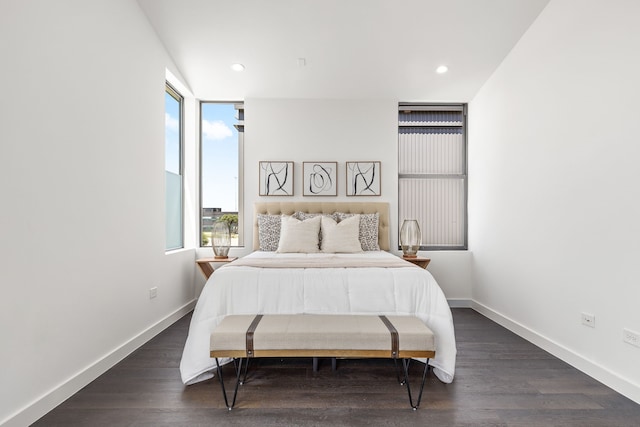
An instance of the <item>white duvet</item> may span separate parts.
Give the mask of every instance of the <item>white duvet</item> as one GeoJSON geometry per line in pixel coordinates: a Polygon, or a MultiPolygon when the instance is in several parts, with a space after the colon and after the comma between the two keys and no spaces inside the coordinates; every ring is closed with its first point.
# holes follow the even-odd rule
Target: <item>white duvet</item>
{"type": "MultiPolygon", "coordinates": [[[[236,266],[230,263],[217,269],[208,280],[196,305],[180,365],[182,380],[187,385],[213,377],[215,360],[209,357],[209,338],[212,331],[225,316],[231,314],[298,314],[302,313],[319,314],[362,314],[413,315],[418,317],[434,332],[436,343],[436,357],[429,361],[436,375],[443,382],[450,383],[454,377],[456,353],[455,337],[451,311],[442,291],[429,271],[417,267],[397,268],[365,267],[359,268],[261,268],[246,266],[236,266]]],[[[386,258],[396,256],[384,251],[376,251],[356,254],[283,254],[271,252],[255,252],[247,256],[256,259],[275,258],[322,258],[334,257],[378,259],[382,261],[386,258]]]]}

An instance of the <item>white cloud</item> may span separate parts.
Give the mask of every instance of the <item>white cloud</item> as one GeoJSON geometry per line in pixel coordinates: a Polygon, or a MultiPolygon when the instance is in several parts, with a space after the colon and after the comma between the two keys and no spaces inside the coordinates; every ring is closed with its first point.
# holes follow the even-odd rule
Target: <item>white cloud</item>
{"type": "Polygon", "coordinates": [[[202,120],[202,130],[204,138],[214,140],[220,140],[224,139],[233,135],[232,131],[223,121],[219,120],[210,121],[206,120],[202,120]]]}
{"type": "Polygon", "coordinates": [[[170,130],[176,132],[178,132],[179,128],[179,120],[173,117],[168,113],[165,113],[165,128],[166,130],[170,130]]]}

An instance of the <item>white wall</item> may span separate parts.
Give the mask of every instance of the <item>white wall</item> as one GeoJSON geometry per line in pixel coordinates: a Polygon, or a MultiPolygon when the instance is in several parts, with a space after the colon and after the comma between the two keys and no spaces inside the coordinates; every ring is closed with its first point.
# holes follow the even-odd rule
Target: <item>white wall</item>
{"type": "MultiPolygon", "coordinates": [[[[397,230],[397,194],[398,190],[397,171],[397,100],[362,100],[278,99],[250,98],[245,101],[245,149],[244,164],[245,248],[230,251],[232,255],[244,255],[252,251],[253,233],[253,204],[258,201],[291,201],[295,200],[316,201],[381,201],[390,202],[391,230],[397,230]],[[294,161],[294,197],[258,197],[258,164],[260,160],[294,161]],[[346,197],[345,161],[377,160],[381,161],[382,185],[380,197],[346,197]],[[302,165],[303,161],[338,161],[338,197],[302,197],[302,165]]],[[[429,268],[449,299],[469,300],[471,296],[469,272],[470,255],[464,251],[420,252],[432,260],[429,268]]],[[[397,233],[391,232],[391,248],[398,248],[397,233]]],[[[211,248],[198,250],[201,256],[211,256],[211,248]]],[[[197,288],[201,288],[205,280],[199,278],[197,288]]]]}
{"type": "Polygon", "coordinates": [[[470,246],[473,256],[473,296],[477,308],[620,391],[640,403],[640,349],[621,342],[624,327],[640,332],[640,287],[637,280],[640,275],[640,203],[638,188],[640,181],[638,130],[640,87],[640,27],[636,24],[640,11],[639,1],[553,0],[470,104],[469,144],[470,182],[470,246]],[[581,326],[581,311],[596,315],[596,329],[581,326]]]}
{"type": "Polygon", "coordinates": [[[57,0],[4,0],[0,17],[0,81],[4,82],[0,103],[1,143],[0,193],[2,197],[0,253],[0,425],[28,425],[189,309],[193,297],[194,249],[166,255],[164,249],[164,92],[165,68],[171,64],[135,0],[57,0]],[[157,285],[159,297],[150,301],[148,290],[157,285]]]}

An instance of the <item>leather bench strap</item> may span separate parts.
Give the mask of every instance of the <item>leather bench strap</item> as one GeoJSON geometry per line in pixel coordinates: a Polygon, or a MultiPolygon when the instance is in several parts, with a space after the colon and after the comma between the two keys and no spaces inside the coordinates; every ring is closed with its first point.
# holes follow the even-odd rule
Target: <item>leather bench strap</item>
{"type": "MultiPolygon", "coordinates": [[[[380,315],[379,317],[388,329],[391,336],[391,358],[398,358],[399,350],[399,335],[396,329],[386,316],[380,315]]],[[[254,344],[253,340],[255,331],[263,316],[261,313],[255,316],[246,333],[246,349],[247,357],[253,357],[254,353],[254,344]]]]}
{"type": "Polygon", "coordinates": [[[246,333],[246,347],[247,357],[251,358],[254,354],[254,344],[253,340],[255,331],[259,323],[263,316],[261,313],[255,316],[246,333]]]}
{"type": "Polygon", "coordinates": [[[399,337],[398,333],[396,329],[386,316],[380,315],[379,317],[382,321],[387,327],[391,335],[391,355],[394,359],[398,358],[399,350],[399,337]]]}

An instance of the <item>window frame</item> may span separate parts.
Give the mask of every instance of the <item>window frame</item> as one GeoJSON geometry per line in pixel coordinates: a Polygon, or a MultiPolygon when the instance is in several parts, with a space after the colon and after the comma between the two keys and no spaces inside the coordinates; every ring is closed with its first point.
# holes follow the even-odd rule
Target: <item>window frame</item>
{"type": "MultiPolygon", "coordinates": [[[[179,110],[178,119],[179,123],[178,138],[179,150],[178,154],[179,158],[178,165],[178,175],[180,179],[180,245],[173,247],[168,247],[168,243],[166,240],[166,230],[165,233],[165,252],[179,250],[184,248],[185,236],[185,211],[184,170],[184,97],[172,84],[165,80],[165,94],[169,94],[174,99],[178,102],[179,110]]],[[[166,165],[166,147],[165,150],[165,173],[167,172],[166,165]]],[[[166,205],[167,194],[167,190],[165,186],[165,203],[166,205]]],[[[167,219],[165,217],[165,228],[167,219]]]]}
{"type": "Polygon", "coordinates": [[[198,173],[199,191],[198,198],[199,202],[198,217],[198,234],[197,239],[199,248],[211,248],[211,244],[205,246],[202,244],[203,226],[203,141],[203,115],[202,113],[204,104],[224,104],[233,105],[238,111],[238,117],[234,126],[238,131],[238,167],[237,190],[238,240],[238,245],[230,248],[244,248],[244,178],[244,117],[244,101],[221,101],[199,100],[198,105],[198,116],[199,120],[198,129],[198,148],[199,164],[198,173]]]}
{"type": "MultiPolygon", "coordinates": [[[[400,228],[402,220],[400,216],[400,193],[401,179],[406,178],[416,178],[428,180],[433,179],[462,179],[463,183],[463,213],[464,217],[463,232],[463,241],[461,245],[453,246],[431,245],[421,244],[419,250],[424,251],[468,250],[468,131],[467,127],[468,123],[468,103],[426,103],[400,102],[398,105],[398,215],[398,250],[401,250],[400,239],[400,228]],[[462,145],[462,173],[458,174],[402,174],[400,171],[400,130],[404,127],[412,127],[405,125],[401,125],[400,120],[399,113],[408,109],[426,111],[460,111],[462,114],[462,125],[454,125],[461,128],[463,140],[462,145]]],[[[419,127],[431,127],[435,128],[450,127],[455,127],[452,125],[420,125],[419,127]]]]}

